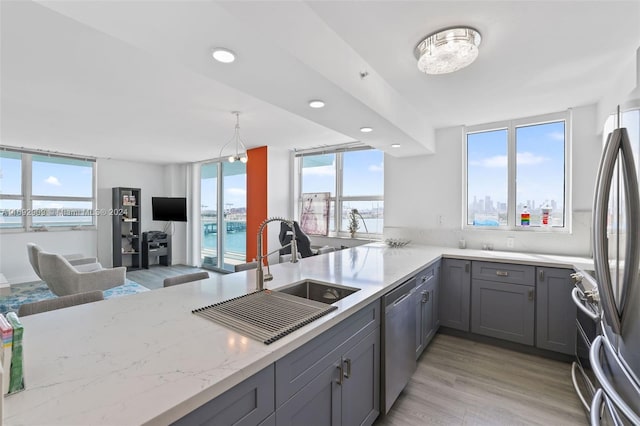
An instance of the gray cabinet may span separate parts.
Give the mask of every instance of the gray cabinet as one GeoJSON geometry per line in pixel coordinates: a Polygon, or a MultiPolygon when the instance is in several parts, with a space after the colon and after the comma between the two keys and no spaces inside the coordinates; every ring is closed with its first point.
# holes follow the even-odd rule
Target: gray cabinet
{"type": "Polygon", "coordinates": [[[326,368],[316,376],[312,380],[276,411],[276,424],[283,426],[310,425],[341,425],[342,402],[340,385],[338,383],[341,374],[340,365],[341,361],[340,357],[333,357],[330,366],[326,368]]]}
{"type": "Polygon", "coordinates": [[[470,299],[471,275],[471,261],[455,259],[444,259],[442,263],[441,274],[441,281],[439,298],[439,313],[440,325],[464,331],[469,331],[470,299]]]}
{"type": "Polygon", "coordinates": [[[536,324],[536,347],[572,355],[575,350],[577,308],[572,300],[571,293],[574,286],[570,278],[572,270],[553,268],[537,267],[536,324]]]}
{"type": "Polygon", "coordinates": [[[315,425],[364,424],[372,424],[379,413],[380,393],[380,302],[376,301],[352,316],[276,362],[276,424],[283,425],[311,424],[315,425]]]}
{"type": "Polygon", "coordinates": [[[328,357],[331,361],[329,365],[276,411],[276,424],[281,425],[351,425],[372,424],[379,414],[380,346],[380,331],[377,327],[373,332],[349,348],[340,347],[330,353],[328,357]]]}
{"type": "Polygon", "coordinates": [[[416,279],[417,284],[415,294],[415,301],[417,325],[416,330],[416,359],[420,356],[435,334],[439,326],[438,306],[439,284],[440,262],[437,262],[417,274],[416,279]]]}
{"type": "Polygon", "coordinates": [[[274,411],[275,406],[274,399],[274,366],[272,365],[257,373],[236,386],[173,423],[173,425],[187,426],[194,425],[209,425],[213,426],[224,425],[256,425],[267,419],[274,411]]]}
{"type": "Polygon", "coordinates": [[[498,264],[486,262],[473,262],[473,277],[471,285],[471,332],[533,346],[534,340],[535,298],[535,268],[531,266],[504,264],[498,264]]]}
{"type": "Polygon", "coordinates": [[[355,346],[347,351],[342,357],[343,367],[342,394],[342,424],[351,425],[372,424],[379,414],[380,392],[380,329],[378,328],[355,346]]]}

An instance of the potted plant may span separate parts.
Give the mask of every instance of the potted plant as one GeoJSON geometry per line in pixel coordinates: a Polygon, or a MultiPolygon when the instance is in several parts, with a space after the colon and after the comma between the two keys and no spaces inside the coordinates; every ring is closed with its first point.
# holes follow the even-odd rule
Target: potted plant
{"type": "Polygon", "coordinates": [[[356,232],[360,227],[356,209],[351,209],[348,216],[349,218],[349,223],[348,228],[352,238],[354,238],[356,232]]]}

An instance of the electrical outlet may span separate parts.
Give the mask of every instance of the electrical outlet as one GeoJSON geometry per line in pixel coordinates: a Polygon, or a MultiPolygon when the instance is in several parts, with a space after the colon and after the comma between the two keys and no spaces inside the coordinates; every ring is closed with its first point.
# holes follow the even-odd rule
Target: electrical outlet
{"type": "Polygon", "coordinates": [[[437,225],[440,227],[442,227],[444,223],[444,216],[442,215],[438,215],[437,218],[437,225]]]}
{"type": "Polygon", "coordinates": [[[507,240],[507,248],[514,248],[514,245],[515,241],[514,237],[508,237],[507,240]]]}

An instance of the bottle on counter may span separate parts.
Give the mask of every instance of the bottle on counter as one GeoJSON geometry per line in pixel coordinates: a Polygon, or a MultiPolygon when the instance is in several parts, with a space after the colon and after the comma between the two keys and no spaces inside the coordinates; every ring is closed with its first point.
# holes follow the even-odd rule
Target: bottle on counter
{"type": "Polygon", "coordinates": [[[521,226],[529,226],[530,224],[530,213],[527,205],[524,205],[522,211],[520,215],[521,221],[521,226]]]}
{"type": "Polygon", "coordinates": [[[544,203],[546,204],[541,208],[542,216],[542,225],[544,226],[548,226],[549,224],[549,220],[550,216],[551,208],[548,203],[544,203]]]}

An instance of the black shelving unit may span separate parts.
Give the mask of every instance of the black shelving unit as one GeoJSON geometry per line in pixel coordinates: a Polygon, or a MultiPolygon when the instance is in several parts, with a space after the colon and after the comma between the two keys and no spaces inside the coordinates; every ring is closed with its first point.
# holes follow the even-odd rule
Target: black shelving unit
{"type": "Polygon", "coordinates": [[[128,270],[140,269],[142,263],[141,244],[141,190],[137,188],[116,187],[112,189],[113,221],[113,267],[126,266],[128,270]]]}
{"type": "Polygon", "coordinates": [[[162,237],[158,236],[158,233],[143,232],[142,245],[142,267],[149,270],[149,266],[155,262],[151,261],[157,259],[159,265],[170,266],[172,262],[171,253],[171,236],[165,233],[161,233],[162,237]]]}

